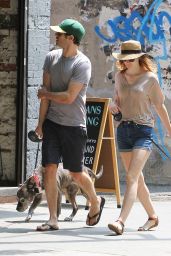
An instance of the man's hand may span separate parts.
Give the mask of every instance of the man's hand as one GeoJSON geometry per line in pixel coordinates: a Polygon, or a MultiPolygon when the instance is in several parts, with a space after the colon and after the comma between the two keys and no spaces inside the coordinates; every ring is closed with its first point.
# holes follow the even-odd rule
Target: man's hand
{"type": "Polygon", "coordinates": [[[42,99],[46,99],[47,95],[48,92],[46,88],[41,88],[43,89],[39,89],[37,94],[38,98],[42,100],[42,99]]]}
{"type": "Polygon", "coordinates": [[[43,136],[42,126],[38,125],[35,130],[35,132],[40,140],[41,138],[42,140],[43,136]]]}

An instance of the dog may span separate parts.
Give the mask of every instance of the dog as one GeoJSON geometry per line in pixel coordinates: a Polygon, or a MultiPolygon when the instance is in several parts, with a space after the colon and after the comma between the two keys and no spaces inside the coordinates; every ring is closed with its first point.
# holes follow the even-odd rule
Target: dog
{"type": "MultiPolygon", "coordinates": [[[[34,172],[23,184],[19,186],[17,193],[17,199],[18,201],[17,205],[16,210],[20,212],[24,212],[29,207],[28,213],[25,222],[29,222],[31,219],[33,215],[34,211],[41,202],[43,198],[44,189],[43,184],[43,175],[44,169],[43,167],[39,167],[38,169],[34,171],[34,172]]],[[[64,169],[60,166],[58,169],[57,174],[57,189],[58,193],[57,208],[57,216],[58,218],[61,212],[62,197],[62,193],[66,194],[65,195],[67,200],[71,203],[72,207],[72,212],[69,216],[64,219],[64,221],[72,221],[78,210],[78,206],[76,202],[76,195],[80,192],[88,201],[88,198],[84,191],[83,191],[73,179],[68,170],[64,169]]],[[[90,169],[84,166],[83,171],[90,175],[91,179],[98,179],[102,176],[103,172],[103,165],[100,169],[100,170],[97,175],[90,169]]]]}

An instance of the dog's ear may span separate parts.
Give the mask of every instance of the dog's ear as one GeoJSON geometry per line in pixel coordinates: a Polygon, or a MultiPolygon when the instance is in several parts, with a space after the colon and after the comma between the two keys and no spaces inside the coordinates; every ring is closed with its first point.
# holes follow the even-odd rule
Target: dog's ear
{"type": "Polygon", "coordinates": [[[34,176],[31,176],[28,181],[28,182],[33,183],[34,183],[34,176]]]}
{"type": "Polygon", "coordinates": [[[41,191],[40,187],[37,187],[37,185],[34,189],[35,193],[37,194],[41,193],[41,191]]]}
{"type": "Polygon", "coordinates": [[[21,184],[19,184],[18,187],[18,191],[19,191],[23,190],[27,187],[25,183],[21,184]]]}

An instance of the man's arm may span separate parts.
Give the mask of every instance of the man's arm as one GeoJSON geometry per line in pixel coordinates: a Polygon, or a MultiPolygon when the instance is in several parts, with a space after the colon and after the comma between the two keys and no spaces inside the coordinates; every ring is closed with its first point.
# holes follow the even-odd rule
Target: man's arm
{"type": "MultiPolygon", "coordinates": [[[[42,126],[46,117],[47,112],[49,104],[49,100],[47,99],[41,99],[39,111],[39,116],[38,123],[37,127],[35,131],[39,137],[43,137],[42,126]]],[[[45,72],[43,74],[43,89],[40,90],[48,90],[46,91],[50,90],[50,77],[49,73],[45,72]]]]}
{"type": "Polygon", "coordinates": [[[75,100],[81,90],[83,86],[83,84],[75,82],[71,82],[68,87],[68,90],[67,90],[63,92],[51,92],[47,90],[47,88],[40,89],[38,92],[38,97],[39,99],[48,101],[50,100],[57,103],[68,104],[72,104],[75,100]]]}

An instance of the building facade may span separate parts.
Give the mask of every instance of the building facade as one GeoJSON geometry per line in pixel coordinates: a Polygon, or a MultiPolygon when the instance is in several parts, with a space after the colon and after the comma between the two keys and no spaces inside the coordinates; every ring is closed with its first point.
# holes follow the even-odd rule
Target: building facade
{"type": "MultiPolygon", "coordinates": [[[[26,176],[30,175],[35,167],[38,144],[29,141],[27,137],[28,131],[35,129],[37,123],[39,104],[37,97],[37,91],[40,84],[42,84],[42,68],[45,56],[49,50],[55,46],[54,34],[49,31],[49,24],[54,25],[66,18],[70,17],[74,17],[81,21],[85,27],[87,32],[80,48],[91,60],[93,69],[92,76],[88,92],[88,96],[104,97],[111,98],[114,84],[115,64],[111,54],[112,51],[119,51],[119,46],[121,41],[133,38],[140,40],[143,45],[145,51],[154,56],[158,69],[158,75],[160,83],[166,99],[166,103],[169,113],[171,113],[171,67],[170,63],[171,49],[171,0],[164,1],[160,0],[151,1],[143,0],[121,0],[117,1],[113,0],[64,0],[0,0],[0,185],[16,185],[24,180],[26,176]]],[[[153,151],[145,169],[145,176],[147,183],[160,184],[171,184],[170,160],[165,157],[155,146],[153,151]]],[[[171,145],[170,139],[164,139],[165,132],[158,118],[155,129],[156,141],[170,157],[171,145]]],[[[118,161],[120,177],[121,181],[125,179],[123,168],[118,155],[118,161]]],[[[38,163],[41,159],[39,150],[38,163]]]]}

